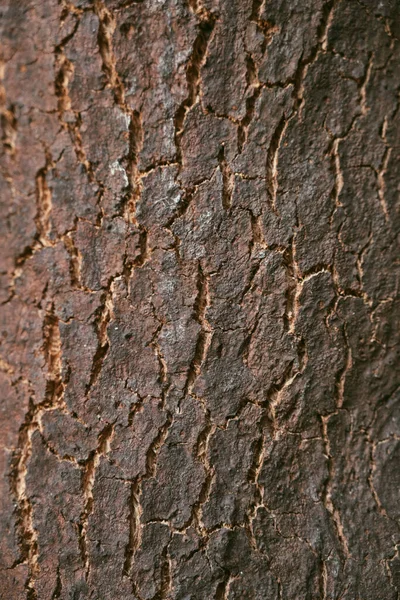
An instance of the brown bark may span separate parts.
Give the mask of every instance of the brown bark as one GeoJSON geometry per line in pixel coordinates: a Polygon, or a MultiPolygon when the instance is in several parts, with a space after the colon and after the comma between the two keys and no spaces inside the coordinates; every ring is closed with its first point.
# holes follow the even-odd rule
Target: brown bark
{"type": "Polygon", "coordinates": [[[400,544],[399,283],[400,4],[392,0],[1,0],[1,218],[0,439],[0,597],[6,599],[259,600],[395,600],[400,594],[400,544]]]}

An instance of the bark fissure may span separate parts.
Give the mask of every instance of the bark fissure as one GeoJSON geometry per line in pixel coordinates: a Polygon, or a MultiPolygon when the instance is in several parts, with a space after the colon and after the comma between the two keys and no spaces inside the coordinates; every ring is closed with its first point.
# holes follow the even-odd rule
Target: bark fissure
{"type": "Polygon", "coordinates": [[[209,276],[205,274],[199,262],[198,269],[197,288],[198,292],[193,309],[195,319],[201,328],[197,340],[193,358],[189,367],[184,390],[184,395],[190,395],[196,380],[207,355],[208,350],[211,342],[212,334],[212,330],[207,318],[207,310],[210,305],[209,280],[209,276]]]}
{"type": "Polygon", "coordinates": [[[339,511],[334,505],[332,498],[333,484],[333,479],[335,475],[335,462],[331,452],[331,447],[328,432],[328,425],[330,416],[325,417],[321,417],[322,425],[322,437],[324,444],[324,448],[325,454],[328,460],[328,478],[325,484],[325,488],[323,496],[324,505],[331,516],[334,524],[337,536],[342,548],[343,554],[346,559],[351,557],[348,542],[344,532],[343,526],[339,511]]]}
{"type": "Polygon", "coordinates": [[[82,558],[85,567],[86,577],[88,579],[90,572],[90,552],[88,536],[89,519],[92,512],[94,503],[93,490],[95,484],[96,472],[102,457],[106,457],[110,450],[110,445],[114,432],[114,428],[112,424],[106,425],[98,437],[98,446],[90,455],[87,460],[82,475],[82,489],[84,501],[84,508],[80,518],[79,529],[79,542],[82,558]]]}

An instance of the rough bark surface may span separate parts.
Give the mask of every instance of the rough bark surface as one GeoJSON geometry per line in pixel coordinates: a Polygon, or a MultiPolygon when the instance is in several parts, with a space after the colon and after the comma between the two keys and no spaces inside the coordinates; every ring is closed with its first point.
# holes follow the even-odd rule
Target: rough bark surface
{"type": "Polygon", "coordinates": [[[400,597],[400,565],[399,270],[400,3],[390,0],[1,0],[1,224],[0,597],[9,600],[164,600],[301,600],[394,600],[400,597]]]}

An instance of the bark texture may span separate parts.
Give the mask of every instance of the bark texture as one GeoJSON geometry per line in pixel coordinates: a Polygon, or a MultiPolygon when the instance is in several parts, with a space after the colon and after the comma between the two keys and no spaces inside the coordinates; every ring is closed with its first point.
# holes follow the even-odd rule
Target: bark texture
{"type": "Polygon", "coordinates": [[[390,0],[1,0],[1,226],[0,431],[0,597],[9,600],[240,600],[398,600],[400,573],[399,265],[400,3],[390,0]]]}

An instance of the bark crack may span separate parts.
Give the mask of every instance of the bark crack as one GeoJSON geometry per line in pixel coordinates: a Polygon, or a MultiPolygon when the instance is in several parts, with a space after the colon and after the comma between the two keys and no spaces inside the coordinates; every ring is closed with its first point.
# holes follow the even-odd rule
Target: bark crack
{"type": "Polygon", "coordinates": [[[344,558],[347,559],[351,557],[347,539],[345,535],[339,511],[334,505],[332,500],[333,482],[335,474],[335,463],[331,451],[331,447],[328,432],[328,422],[332,414],[337,414],[336,412],[326,416],[321,416],[322,430],[322,437],[325,455],[328,461],[328,470],[329,474],[325,486],[323,497],[323,502],[326,509],[331,516],[335,527],[337,537],[340,543],[343,553],[344,558]]]}
{"type": "Polygon", "coordinates": [[[194,42],[192,51],[186,69],[187,95],[176,112],[174,120],[175,132],[175,143],[177,154],[177,162],[182,166],[182,157],[181,140],[186,115],[196,103],[200,94],[201,78],[200,70],[205,61],[209,42],[216,22],[216,17],[199,6],[199,2],[193,2],[193,9],[200,17],[200,21],[198,26],[199,30],[198,34],[194,42]]]}
{"type": "Polygon", "coordinates": [[[82,488],[84,503],[84,508],[81,514],[78,528],[79,532],[79,544],[83,563],[85,567],[86,579],[88,579],[90,572],[90,558],[88,534],[89,521],[93,508],[94,499],[93,495],[93,491],[96,475],[96,471],[99,465],[101,457],[106,457],[110,450],[111,441],[114,434],[114,426],[111,424],[107,424],[98,436],[98,444],[96,449],[91,452],[85,463],[84,470],[82,476],[82,488]]]}
{"type": "Polygon", "coordinates": [[[93,358],[89,382],[87,383],[85,393],[86,398],[88,397],[100,374],[110,346],[110,342],[108,334],[108,327],[114,316],[113,309],[113,299],[114,283],[115,277],[113,277],[103,295],[102,304],[98,312],[98,315],[95,322],[98,340],[97,348],[93,358]]]}
{"type": "Polygon", "coordinates": [[[41,432],[41,421],[43,414],[47,411],[64,407],[64,383],[62,379],[61,342],[58,319],[55,314],[54,304],[50,304],[45,312],[42,326],[43,339],[42,352],[47,372],[44,398],[41,403],[36,403],[29,381],[28,388],[30,394],[28,411],[20,428],[17,448],[13,455],[10,476],[11,488],[16,499],[16,508],[22,558],[28,564],[28,577],[26,583],[27,597],[33,600],[37,598],[35,587],[35,581],[40,571],[38,560],[39,556],[38,539],[34,524],[33,505],[27,493],[27,480],[28,466],[32,453],[32,435],[37,431],[41,432]]]}
{"type": "Polygon", "coordinates": [[[166,419],[147,451],[146,456],[146,460],[145,473],[137,477],[133,483],[131,489],[131,496],[129,520],[129,529],[130,533],[128,545],[125,550],[124,574],[131,578],[131,573],[135,554],[140,547],[142,536],[142,524],[141,519],[142,509],[141,505],[142,485],[143,481],[156,477],[157,463],[159,453],[167,438],[171,426],[173,422],[172,414],[168,411],[166,415],[166,419]]]}
{"type": "Polygon", "coordinates": [[[234,176],[225,157],[225,150],[223,145],[218,155],[218,159],[220,171],[222,175],[223,186],[222,195],[222,204],[225,210],[229,210],[232,206],[232,197],[234,189],[234,176]]]}
{"type": "Polygon", "coordinates": [[[29,410],[25,416],[25,420],[20,429],[17,449],[13,457],[13,467],[10,476],[12,489],[16,499],[18,524],[20,542],[21,554],[23,561],[27,563],[28,569],[28,576],[25,586],[29,600],[36,600],[37,596],[35,588],[35,580],[39,573],[39,566],[38,562],[39,554],[37,533],[34,527],[33,516],[33,506],[27,494],[26,481],[28,464],[32,454],[32,438],[33,434],[39,427],[39,409],[30,397],[29,404],[29,410]]]}
{"type": "Polygon", "coordinates": [[[188,371],[187,377],[184,389],[184,396],[191,395],[196,380],[200,373],[203,364],[205,360],[211,343],[212,335],[212,329],[206,317],[207,311],[210,306],[209,276],[207,276],[199,261],[198,268],[197,288],[198,292],[193,309],[193,318],[197,321],[201,328],[200,332],[198,336],[194,355],[188,371]]]}

